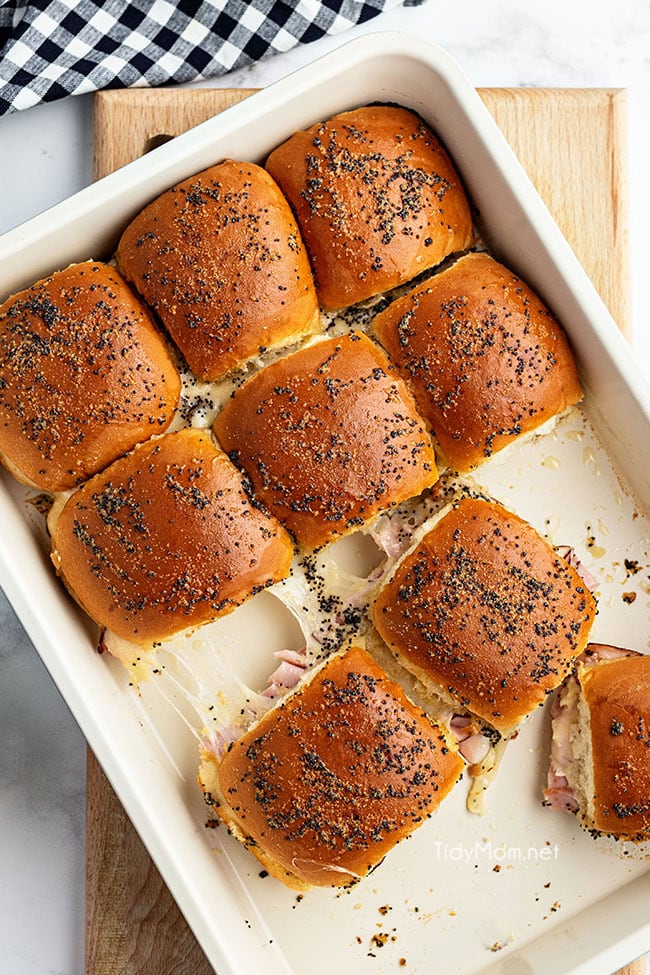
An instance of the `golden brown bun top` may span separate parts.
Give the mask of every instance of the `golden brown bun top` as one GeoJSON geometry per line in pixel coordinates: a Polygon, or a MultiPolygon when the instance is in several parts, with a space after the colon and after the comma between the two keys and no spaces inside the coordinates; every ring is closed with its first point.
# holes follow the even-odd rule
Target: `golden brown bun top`
{"type": "Polygon", "coordinates": [[[66,502],[53,533],[53,562],[73,595],[91,617],[123,638],[145,647],[185,628],[197,626],[232,610],[259,589],[287,576],[293,552],[290,539],[278,523],[251,505],[236,469],[214,444],[209,432],[186,429],[147,443],[86,483],[66,502]]]}
{"type": "Polygon", "coordinates": [[[380,636],[408,667],[500,731],[507,732],[544,700],[546,694],[566,677],[574,658],[583,650],[596,610],[594,599],[575,570],[556,555],[531,526],[496,503],[466,498],[439,520],[401,564],[377,598],[372,615],[380,636]]]}
{"type": "Polygon", "coordinates": [[[14,473],[23,480],[51,492],[75,486],[142,441],[165,430],[173,418],[180,394],[180,379],[163,340],[157,332],[147,311],[114,269],[104,264],[88,261],[57,272],[17,294],[0,306],[0,452],[14,473]]]}
{"type": "Polygon", "coordinates": [[[118,245],[117,258],[119,267],[161,319],[197,376],[211,381],[222,377],[267,347],[285,344],[320,328],[316,294],[308,259],[293,214],[278,187],[264,170],[254,164],[227,160],[172,187],[144,209],[127,227],[118,245]]]}
{"type": "Polygon", "coordinates": [[[598,830],[624,836],[650,835],[650,656],[635,655],[578,667],[578,675],[584,697],[589,707],[594,775],[594,825],[598,830]]]}
{"type": "Polygon", "coordinates": [[[355,646],[344,654],[332,657],[312,679],[266,715],[226,753],[217,772],[221,791],[231,810],[218,810],[224,819],[233,818],[276,864],[308,885],[343,886],[364,875],[402,838],[409,834],[435,810],[460,776],[463,764],[440,730],[406,698],[403,692],[364,651],[355,646]]]}
{"type": "Polygon", "coordinates": [[[531,289],[506,268],[484,253],[472,253],[463,257],[392,304],[375,318],[372,329],[413,390],[420,411],[431,427],[451,467],[464,471],[477,466],[517,437],[537,427],[579,400],[582,395],[572,352],[558,322],[531,289]]]}
{"type": "Polygon", "coordinates": [[[214,429],[224,449],[250,477],[256,493],[304,546],[317,547],[371,519],[380,511],[419,493],[437,480],[434,454],[428,434],[407,388],[391,367],[383,351],[362,333],[354,332],[341,337],[320,341],[262,369],[236,392],[215,420],[214,429]]]}
{"type": "Polygon", "coordinates": [[[447,254],[469,247],[473,237],[472,222],[468,202],[459,178],[444,148],[422,119],[406,109],[384,106],[371,106],[343,113],[291,136],[269,156],[266,166],[287,196],[297,216],[312,263],[321,305],[328,310],[346,307],[412,279],[422,271],[439,263],[447,254]]]}

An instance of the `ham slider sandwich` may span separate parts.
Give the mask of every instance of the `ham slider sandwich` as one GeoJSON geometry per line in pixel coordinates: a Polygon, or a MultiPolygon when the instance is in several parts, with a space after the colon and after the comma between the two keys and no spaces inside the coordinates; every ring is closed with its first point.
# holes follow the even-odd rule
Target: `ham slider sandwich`
{"type": "Polygon", "coordinates": [[[463,728],[472,718],[489,739],[511,736],[523,718],[544,702],[546,695],[565,679],[575,658],[584,650],[597,604],[578,573],[555,553],[530,525],[497,503],[466,497],[445,510],[411,551],[406,554],[376,597],[372,613],[376,630],[402,666],[415,675],[431,696],[447,708],[451,726],[463,728]]]}
{"type": "Polygon", "coordinates": [[[237,470],[215,445],[209,432],[187,429],[147,442],[85,483],[62,505],[54,505],[49,518],[54,566],[73,596],[91,618],[120,638],[145,649],[179,631],[194,628],[227,613],[256,592],[287,576],[293,552],[291,540],[277,521],[252,505],[237,470]]]}
{"type": "Polygon", "coordinates": [[[546,804],[555,809],[576,813],[582,825],[596,837],[602,834],[622,840],[645,841],[650,839],[650,657],[628,650],[591,643],[578,662],[574,672],[554,697],[552,708],[553,734],[548,786],[544,794],[546,804]]]}
{"type": "Polygon", "coordinates": [[[377,105],[346,112],[296,133],[270,154],[265,166],[283,190],[296,215],[311,260],[321,306],[329,310],[343,308],[400,285],[442,261],[448,254],[468,247],[473,239],[471,212],[462,184],[443,146],[421,118],[407,109],[377,105]]]}
{"type": "Polygon", "coordinates": [[[268,173],[254,164],[227,160],[172,187],[143,210],[124,231],[116,255],[121,271],[154,310],[176,343],[196,376],[205,380],[218,380],[267,348],[287,345],[320,329],[318,305],[307,255],[289,205],[268,173]]]}
{"type": "Polygon", "coordinates": [[[91,260],[55,273],[0,304],[0,460],[22,482],[52,493],[72,488],[107,465],[139,443],[165,431],[173,419],[180,395],[180,378],[167,349],[148,312],[113,268],[91,260]]]}
{"type": "Polygon", "coordinates": [[[412,396],[379,347],[359,331],[337,338],[321,340],[260,370],[234,393],[214,422],[214,430],[223,448],[247,474],[257,495],[305,548],[314,548],[350,532],[374,518],[381,511],[421,493],[437,480],[435,457],[425,425],[417,413],[412,396]]]}
{"type": "Polygon", "coordinates": [[[379,863],[397,842],[410,834],[434,812],[461,775],[463,764],[444,732],[406,698],[399,685],[393,682],[365,651],[356,646],[326,661],[221,755],[205,750],[198,778],[207,800],[235,837],[245,844],[270,874],[294,889],[304,890],[314,886],[348,886],[358,881],[379,863]]]}
{"type": "Polygon", "coordinates": [[[469,253],[395,301],[374,319],[373,331],[413,391],[421,415],[426,419],[449,466],[459,471],[471,470],[519,437],[533,431],[580,400],[582,395],[574,359],[561,326],[533,291],[512,272],[485,253],[469,253]]]}

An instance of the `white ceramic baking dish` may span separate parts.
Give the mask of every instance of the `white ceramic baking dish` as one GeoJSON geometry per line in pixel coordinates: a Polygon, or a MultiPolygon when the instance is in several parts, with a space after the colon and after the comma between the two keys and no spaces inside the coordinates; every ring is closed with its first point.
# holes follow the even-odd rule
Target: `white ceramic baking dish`
{"type": "MultiPolygon", "coordinates": [[[[650,869],[642,863],[612,859],[597,851],[571,818],[541,809],[540,792],[549,737],[547,716],[539,712],[510,747],[482,819],[466,813],[462,784],[431,821],[393,852],[377,872],[350,892],[314,891],[300,900],[270,878],[260,878],[258,864],[222,830],[205,830],[206,811],[196,785],[197,747],[173,713],[142,701],[129,689],[122,667],[93,652],[94,632],[54,579],[37,524],[24,502],[25,492],[5,476],[0,484],[0,581],[218,974],[391,972],[536,973],[607,973],[650,948],[650,869]]],[[[587,393],[585,411],[598,436],[578,413],[570,415],[553,434],[496,456],[478,475],[479,482],[555,541],[575,545],[599,580],[601,599],[594,639],[648,650],[648,571],[625,575],[624,557],[648,569],[649,529],[645,515],[650,497],[650,394],[619,331],[478,96],[446,53],[405,34],[377,34],[357,40],[103,180],[0,239],[0,298],[72,261],[109,256],[122,228],[134,213],[165,188],[224,157],[259,160],[297,128],[341,110],[374,101],[396,102],[419,111],[443,138],[480,213],[482,232],[494,252],[528,279],[563,321],[576,353],[587,393]],[[635,602],[623,601],[622,591],[635,590],[635,602]]],[[[266,592],[222,623],[223,640],[267,654],[287,640],[287,621],[266,592]]]]}

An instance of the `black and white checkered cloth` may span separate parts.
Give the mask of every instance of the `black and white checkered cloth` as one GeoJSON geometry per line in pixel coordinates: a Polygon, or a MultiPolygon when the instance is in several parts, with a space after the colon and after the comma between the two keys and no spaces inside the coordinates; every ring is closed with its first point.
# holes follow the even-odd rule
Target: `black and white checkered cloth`
{"type": "Polygon", "coordinates": [[[172,81],[179,83],[223,74],[269,55],[330,34],[336,34],[394,7],[419,5],[423,0],[285,0],[130,0],[0,0],[0,114],[30,107],[40,102],[108,87],[160,85],[172,81]]]}

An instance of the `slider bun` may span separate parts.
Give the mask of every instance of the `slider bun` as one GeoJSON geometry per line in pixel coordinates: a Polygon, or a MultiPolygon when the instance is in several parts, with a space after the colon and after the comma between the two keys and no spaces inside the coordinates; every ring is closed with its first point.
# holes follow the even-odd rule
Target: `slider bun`
{"type": "Polygon", "coordinates": [[[180,378],[161,336],[157,332],[148,312],[113,268],[90,260],[55,273],[8,299],[0,307],[0,460],[24,483],[52,492],[72,488],[150,436],[163,432],[172,420],[180,396],[180,378]]]}
{"type": "Polygon", "coordinates": [[[205,751],[198,779],[218,815],[273,876],[296,890],[316,886],[348,886],[367,874],[400,839],[412,833],[439,805],[461,775],[463,764],[454,746],[447,741],[442,730],[413,705],[364,650],[356,647],[333,657],[230,747],[220,764],[205,751]]]}
{"type": "Polygon", "coordinates": [[[583,763],[584,776],[581,792],[591,796],[585,826],[623,838],[650,838],[650,656],[635,655],[578,666],[578,678],[587,713],[582,708],[581,740],[588,743],[583,763]]]}
{"type": "Polygon", "coordinates": [[[485,253],[470,253],[394,302],[374,319],[373,331],[412,389],[422,415],[426,418],[450,466],[463,472],[475,467],[519,436],[533,430],[581,399],[582,394],[572,353],[560,325],[531,289],[510,271],[485,253]]]}
{"type": "Polygon", "coordinates": [[[127,227],[118,245],[117,260],[121,269],[160,318],[196,375],[205,380],[218,380],[266,348],[285,345],[321,328],[315,289],[308,260],[293,214],[276,184],[264,170],[254,164],[227,160],[174,186],[145,208],[127,227]]]}
{"type": "Polygon", "coordinates": [[[209,432],[186,429],[146,443],[83,485],[66,503],[55,523],[51,523],[53,563],[73,596],[93,619],[124,639],[146,648],[178,631],[203,624],[231,611],[255,592],[287,576],[293,552],[290,539],[280,525],[251,504],[236,469],[213,442],[209,432]]]}
{"type": "Polygon", "coordinates": [[[444,148],[426,124],[414,112],[390,106],[372,106],[346,112],[296,133],[271,153],[265,165],[293,206],[311,259],[321,304],[326,310],[346,307],[401,284],[440,262],[448,254],[468,247],[474,236],[469,206],[460,180],[444,148]]]}
{"type": "Polygon", "coordinates": [[[305,547],[320,546],[372,519],[379,511],[420,493],[437,479],[434,453],[426,430],[407,387],[390,366],[384,352],[363,334],[355,332],[336,338],[319,341],[260,370],[234,393],[214,422],[214,430],[223,447],[251,479],[255,492],[305,547]]]}
{"type": "Polygon", "coordinates": [[[596,603],[576,571],[556,554],[529,524],[496,503],[466,498],[450,509],[402,560],[374,603],[373,620],[377,631],[402,665],[416,675],[429,689],[453,705],[473,713],[503,734],[509,734],[567,675],[576,656],[584,649],[596,610],[596,603]]]}

